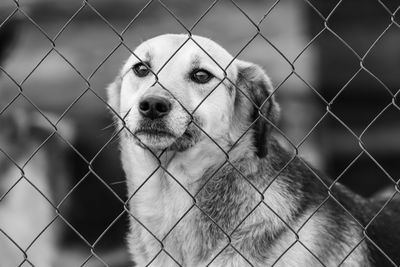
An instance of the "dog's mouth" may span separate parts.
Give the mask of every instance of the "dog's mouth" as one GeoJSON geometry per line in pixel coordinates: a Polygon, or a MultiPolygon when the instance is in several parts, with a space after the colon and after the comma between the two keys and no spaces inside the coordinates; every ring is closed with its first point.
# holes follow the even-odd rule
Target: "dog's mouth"
{"type": "Polygon", "coordinates": [[[138,127],[132,132],[139,141],[138,143],[139,145],[153,149],[165,149],[177,151],[183,151],[192,146],[199,140],[200,135],[200,131],[193,124],[187,125],[181,129],[178,133],[169,128],[164,121],[154,121],[142,120],[138,127]]]}
{"type": "Polygon", "coordinates": [[[134,134],[139,145],[153,149],[163,149],[169,147],[179,136],[162,120],[151,120],[143,119],[137,126],[132,133],[134,134]]]}
{"type": "Polygon", "coordinates": [[[139,136],[144,136],[156,138],[158,137],[161,138],[176,138],[178,137],[176,133],[174,133],[172,129],[170,129],[165,121],[160,119],[158,120],[153,120],[143,119],[135,130],[134,133],[139,136]]]}
{"type": "Polygon", "coordinates": [[[147,136],[156,138],[158,137],[177,138],[175,134],[165,129],[157,129],[151,128],[153,129],[145,128],[139,128],[139,129],[135,131],[135,135],[140,136],[147,136]]]}

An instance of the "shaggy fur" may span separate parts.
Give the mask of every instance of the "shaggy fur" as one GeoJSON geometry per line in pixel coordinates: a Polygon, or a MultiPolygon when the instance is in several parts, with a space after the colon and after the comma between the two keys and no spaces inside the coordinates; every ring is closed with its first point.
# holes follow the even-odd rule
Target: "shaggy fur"
{"type": "MultiPolygon", "coordinates": [[[[58,227],[54,221],[51,226],[47,227],[56,214],[53,208],[34,187],[34,186],[50,199],[55,201],[52,196],[64,196],[66,188],[66,169],[62,154],[66,147],[54,138],[47,140],[46,145],[42,143],[52,132],[42,115],[34,111],[19,107],[16,102],[0,114],[0,247],[0,267],[23,266],[36,266],[49,267],[53,265],[56,254],[58,227]],[[43,145],[21,171],[15,164],[22,166],[41,145],[43,145]],[[26,179],[20,179],[23,173],[26,179]],[[45,229],[47,231],[38,236],[45,229]]],[[[0,63],[4,68],[4,61],[11,55],[18,33],[19,21],[14,18],[4,23],[0,28],[0,63]]],[[[0,111],[6,106],[8,97],[4,97],[8,89],[0,86],[0,111]]],[[[63,122],[58,125],[60,134],[65,134],[63,122]]],[[[7,76],[0,71],[0,78],[7,76]]]]}
{"type": "Polygon", "coordinates": [[[189,41],[187,35],[162,35],[144,42],[128,60],[114,83],[108,87],[109,102],[116,120],[124,132],[120,141],[121,157],[129,188],[131,228],[128,238],[130,251],[137,266],[245,266],[306,266],[375,266],[384,266],[390,264],[383,252],[399,265],[400,259],[395,244],[400,244],[399,221],[399,206],[391,205],[364,231],[362,226],[366,226],[381,204],[359,197],[339,184],[335,185],[331,196],[327,189],[332,181],[308,167],[301,159],[284,150],[271,133],[279,118],[279,108],[274,98],[270,80],[259,66],[236,59],[214,42],[206,38],[194,36],[189,41]],[[164,96],[171,102],[172,110],[167,116],[149,122],[138,113],[138,102],[149,95],[164,96]],[[195,69],[205,69],[214,76],[208,83],[198,84],[188,78],[195,69]],[[152,70],[146,77],[136,76],[132,69],[142,59],[152,70]],[[154,130],[153,134],[140,134],[143,127],[154,130]],[[161,131],[169,131],[168,135],[156,134],[161,131]]]}
{"type": "MultiPolygon", "coordinates": [[[[0,266],[40,266],[47,267],[54,266],[57,253],[59,230],[60,226],[56,220],[48,227],[56,215],[54,208],[48,201],[49,200],[55,205],[59,202],[61,197],[65,196],[67,187],[67,168],[65,160],[65,144],[55,138],[50,138],[29,161],[23,169],[24,178],[21,178],[23,172],[0,151],[0,266]],[[23,263],[25,258],[24,253],[21,249],[26,251],[27,262],[23,263]],[[47,230],[37,238],[44,229],[47,230]],[[49,199],[47,201],[41,193],[49,199]]],[[[19,108],[8,114],[4,113],[0,116],[0,148],[12,158],[18,166],[22,167],[35,151],[52,132],[42,115],[37,112],[19,108]]],[[[58,129],[63,136],[72,140],[72,133],[68,125],[61,123],[58,129]]]]}

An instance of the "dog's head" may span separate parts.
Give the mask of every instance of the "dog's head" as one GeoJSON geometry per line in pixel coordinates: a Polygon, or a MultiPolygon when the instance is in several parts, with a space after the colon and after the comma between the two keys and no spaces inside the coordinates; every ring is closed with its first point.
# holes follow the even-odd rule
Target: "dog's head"
{"type": "Polygon", "coordinates": [[[169,34],[159,36],[142,43],[134,52],[125,64],[115,82],[108,87],[109,103],[119,121],[123,118],[126,126],[133,135],[144,145],[152,149],[163,149],[167,148],[181,151],[187,149],[202,140],[212,138],[216,143],[233,144],[247,131],[253,138],[252,147],[259,157],[263,157],[267,152],[266,144],[271,126],[278,118],[278,106],[275,102],[270,81],[266,74],[259,66],[233,58],[229,53],[216,43],[206,38],[195,36],[188,40],[188,35],[175,35],[169,34]]]}

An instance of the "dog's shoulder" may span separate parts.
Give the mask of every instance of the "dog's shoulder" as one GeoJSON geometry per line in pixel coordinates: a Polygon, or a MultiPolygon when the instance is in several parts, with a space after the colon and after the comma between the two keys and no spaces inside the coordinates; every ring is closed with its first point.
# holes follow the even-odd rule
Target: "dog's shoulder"
{"type": "Polygon", "coordinates": [[[386,200],[381,200],[371,199],[368,206],[365,208],[366,214],[366,221],[364,222],[367,226],[365,232],[368,242],[367,242],[370,253],[371,260],[378,266],[394,266],[392,262],[399,266],[400,262],[400,257],[398,244],[400,244],[400,199],[392,199],[388,204],[386,200]]]}
{"type": "Polygon", "coordinates": [[[366,236],[364,241],[367,245],[369,260],[377,266],[393,266],[392,261],[398,266],[400,262],[400,255],[396,244],[400,244],[400,201],[399,197],[395,198],[386,205],[387,200],[367,199],[353,192],[346,187],[330,178],[306,163],[305,161],[295,156],[281,147],[276,140],[270,143],[269,151],[272,153],[267,157],[268,164],[273,169],[272,173],[276,173],[280,172],[281,182],[287,184],[286,189],[290,194],[295,195],[298,200],[297,205],[297,211],[299,214],[313,206],[323,203],[321,210],[325,213],[325,217],[331,222],[327,227],[334,233],[346,232],[345,229],[351,226],[359,232],[363,232],[366,236]]]}

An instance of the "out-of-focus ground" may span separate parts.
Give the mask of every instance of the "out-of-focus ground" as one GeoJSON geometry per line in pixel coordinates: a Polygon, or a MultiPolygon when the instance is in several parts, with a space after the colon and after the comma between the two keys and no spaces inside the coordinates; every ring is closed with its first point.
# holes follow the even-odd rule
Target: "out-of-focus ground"
{"type": "MultiPolygon", "coordinates": [[[[394,24],[365,56],[364,69],[358,73],[360,62],[351,50],[330,31],[324,28],[324,21],[306,2],[292,0],[280,1],[274,7],[275,1],[242,1],[235,1],[242,9],[245,15],[230,1],[218,1],[193,29],[192,33],[209,37],[219,43],[233,54],[263,66],[278,89],[276,93],[282,107],[282,120],[280,127],[289,140],[296,145],[301,144],[298,153],[336,179],[361,151],[360,142],[350,133],[349,129],[359,136],[376,116],[380,115],[362,136],[363,146],[370,154],[364,153],[339,180],[359,193],[368,196],[390,183],[388,175],[398,180],[400,176],[399,158],[400,154],[400,111],[393,106],[380,113],[392,101],[392,97],[399,89],[400,52],[399,48],[400,28],[394,24]],[[242,50],[258,31],[246,16],[257,22],[267,15],[259,27],[266,40],[258,36],[242,50]],[[327,106],[320,96],[326,99],[337,118],[326,113],[327,106]],[[381,167],[374,163],[375,158],[381,167]]],[[[22,15],[18,40],[7,62],[3,64],[5,70],[21,87],[25,95],[39,108],[56,114],[74,125],[76,133],[72,148],[68,149],[73,173],[69,189],[80,183],[64,202],[69,209],[65,216],[73,227],[91,244],[95,243],[94,250],[109,266],[127,266],[128,258],[124,246],[127,219],[125,215],[115,220],[123,211],[123,205],[107,187],[112,188],[121,199],[125,199],[124,177],[118,159],[117,142],[108,142],[113,133],[110,116],[104,103],[106,86],[114,79],[123,61],[131,54],[114,31],[123,34],[123,42],[131,51],[142,41],[162,33],[186,33],[185,29],[157,1],[153,1],[131,25],[130,22],[148,1],[115,0],[111,1],[99,0],[89,1],[94,10],[87,5],[81,9],[82,1],[21,0],[21,9],[27,13],[37,25],[22,15]],[[88,162],[98,176],[105,180],[106,186],[89,171],[88,162]]],[[[327,25],[362,56],[391,22],[389,13],[376,1],[346,1],[335,10],[327,25]]],[[[91,254],[90,247],[69,227],[65,227],[62,252],[57,266],[80,266],[91,254]]],[[[189,29],[212,3],[212,1],[192,1],[164,0],[165,4],[189,29]]],[[[1,80],[0,111],[18,94],[18,87],[4,74],[1,80]]],[[[13,1],[1,1],[0,20],[4,20],[16,7],[13,1]]],[[[334,2],[310,1],[326,17],[334,7],[334,2]]],[[[25,98],[19,97],[5,112],[12,112],[19,106],[31,106],[25,98]]],[[[102,266],[102,262],[92,256],[85,266],[102,266]]],[[[394,10],[395,6],[388,6],[389,10],[394,10]]]]}

